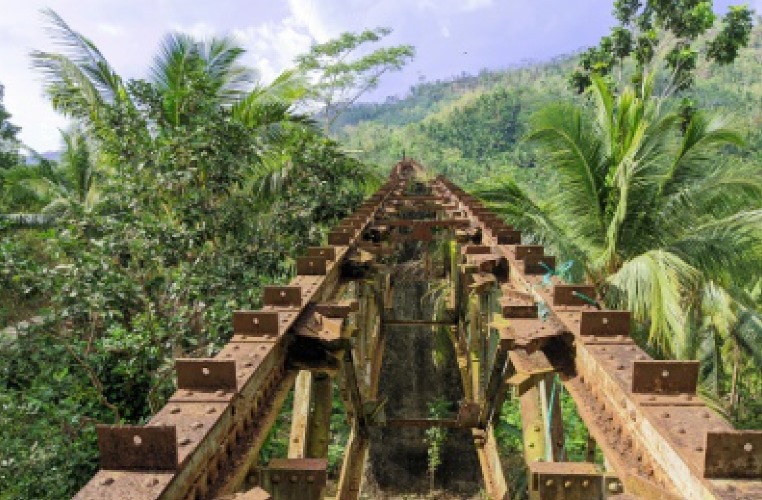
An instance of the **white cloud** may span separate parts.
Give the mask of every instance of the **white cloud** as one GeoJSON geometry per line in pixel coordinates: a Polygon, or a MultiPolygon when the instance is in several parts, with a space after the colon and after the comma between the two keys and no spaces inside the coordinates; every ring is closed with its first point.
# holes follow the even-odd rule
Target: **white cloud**
{"type": "Polygon", "coordinates": [[[96,28],[101,32],[114,37],[121,37],[125,35],[125,29],[121,26],[113,24],[107,23],[99,23],[96,28]]]}
{"type": "Polygon", "coordinates": [[[293,18],[287,18],[278,23],[270,22],[259,26],[233,29],[233,35],[237,37],[242,44],[248,48],[249,54],[265,82],[271,81],[282,71],[292,66],[296,56],[308,51],[313,41],[313,37],[297,25],[293,18]]]}

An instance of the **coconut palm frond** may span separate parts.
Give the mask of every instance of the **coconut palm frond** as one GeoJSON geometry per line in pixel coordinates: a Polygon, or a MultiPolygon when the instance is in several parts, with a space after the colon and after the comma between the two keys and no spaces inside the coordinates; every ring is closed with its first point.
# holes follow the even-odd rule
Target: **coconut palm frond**
{"type": "Polygon", "coordinates": [[[701,277],[700,272],[676,255],[663,250],[654,250],[638,256],[624,263],[618,271],[608,277],[607,281],[612,288],[608,298],[613,304],[631,311],[635,320],[649,325],[649,343],[665,353],[681,352],[686,342],[684,338],[686,322],[685,301],[687,296],[694,294],[698,288],[701,277]]]}

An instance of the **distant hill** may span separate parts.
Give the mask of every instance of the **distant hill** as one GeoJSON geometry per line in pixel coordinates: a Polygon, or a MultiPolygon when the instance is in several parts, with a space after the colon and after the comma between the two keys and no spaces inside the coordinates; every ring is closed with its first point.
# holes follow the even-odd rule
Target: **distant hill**
{"type": "MultiPolygon", "coordinates": [[[[44,158],[44,159],[57,162],[60,161],[61,155],[62,153],[59,151],[47,151],[49,152],[38,153],[40,157],[44,158]]],[[[37,163],[37,156],[29,154],[25,158],[26,164],[32,164],[37,163]]]]}
{"type": "MultiPolygon", "coordinates": [[[[530,115],[550,102],[582,99],[570,90],[567,84],[568,77],[576,62],[576,56],[563,56],[548,62],[498,71],[483,71],[477,75],[464,75],[447,80],[415,85],[404,97],[392,97],[381,103],[355,105],[337,121],[335,130],[349,150],[361,150],[360,157],[383,167],[395,162],[403,152],[446,174],[461,183],[468,183],[486,175],[509,169],[518,175],[531,175],[534,159],[521,140],[526,132],[530,115]]],[[[748,150],[743,154],[758,156],[762,151],[762,29],[759,25],[754,29],[750,45],[734,64],[726,67],[708,66],[698,69],[695,87],[684,96],[694,100],[699,107],[731,116],[733,121],[748,134],[748,150]]]]}

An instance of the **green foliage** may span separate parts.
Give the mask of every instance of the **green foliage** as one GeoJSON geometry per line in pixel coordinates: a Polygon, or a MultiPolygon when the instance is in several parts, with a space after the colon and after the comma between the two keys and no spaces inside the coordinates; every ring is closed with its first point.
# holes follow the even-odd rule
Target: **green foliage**
{"type": "Polygon", "coordinates": [[[337,38],[324,43],[314,44],[308,53],[298,56],[296,61],[300,70],[313,78],[315,82],[309,89],[308,96],[322,107],[322,112],[325,117],[326,130],[330,129],[339,115],[365,93],[377,87],[383,74],[393,71],[398,71],[414,57],[415,49],[410,45],[403,45],[379,48],[352,59],[349,57],[371,44],[378,43],[392,32],[390,28],[377,28],[358,33],[344,32],[337,38]]]}
{"type": "Polygon", "coordinates": [[[17,319],[5,304],[25,304],[27,314],[37,314],[35,307],[46,307],[45,326],[0,343],[0,400],[4,430],[0,436],[0,490],[14,498],[69,498],[97,468],[94,423],[143,423],[162,406],[173,389],[173,359],[180,356],[211,356],[231,337],[231,310],[258,308],[263,285],[287,281],[293,273],[293,256],[323,242],[328,229],[357,206],[377,180],[364,165],[340,152],[339,145],[316,130],[309,119],[292,112],[293,101],[304,94],[304,82],[287,71],[270,86],[253,83],[253,71],[239,63],[244,50],[227,37],[200,42],[181,34],[166,37],[153,64],[149,80],[123,80],[94,45],[50,11],[53,32],[64,52],[32,54],[46,79],[46,88],[56,109],[77,120],[81,127],[63,133],[65,148],[59,165],[44,164],[10,169],[18,196],[10,198],[26,220],[53,213],[52,229],[17,232],[2,220],[0,247],[3,317],[17,319]],[[277,189],[263,189],[274,172],[287,172],[277,189]]]}
{"type": "MultiPolygon", "coordinates": [[[[0,172],[16,165],[20,162],[20,157],[18,151],[18,141],[17,136],[20,130],[20,128],[12,124],[9,120],[12,116],[6,109],[3,104],[4,88],[0,83],[0,172]]],[[[0,182],[0,189],[2,185],[0,182]]]]}
{"type": "MultiPolygon", "coordinates": [[[[448,432],[446,428],[442,427],[429,427],[425,432],[425,440],[428,447],[427,451],[428,461],[428,471],[430,479],[430,489],[433,489],[434,479],[437,468],[442,464],[442,454],[443,448],[448,436],[448,432]]],[[[450,402],[441,398],[437,398],[427,404],[428,408],[429,418],[438,419],[444,418],[449,412],[450,402]]]]}
{"type": "MultiPolygon", "coordinates": [[[[614,0],[614,15],[621,24],[613,28],[611,36],[604,36],[596,47],[591,47],[580,56],[579,67],[570,74],[570,84],[575,91],[582,93],[592,84],[591,76],[609,76],[618,62],[620,81],[626,60],[633,54],[636,65],[632,79],[636,82],[641,82],[649,64],[661,62],[656,56],[661,52],[667,53],[664,61],[672,73],[671,83],[678,92],[692,87],[694,75],[699,59],[698,43],[709,37],[716,20],[712,1],[704,0],[614,0]]],[[[752,28],[752,10],[745,6],[731,6],[722,20],[722,28],[707,43],[706,60],[728,65],[737,58],[740,49],[747,46],[752,28]]]]}

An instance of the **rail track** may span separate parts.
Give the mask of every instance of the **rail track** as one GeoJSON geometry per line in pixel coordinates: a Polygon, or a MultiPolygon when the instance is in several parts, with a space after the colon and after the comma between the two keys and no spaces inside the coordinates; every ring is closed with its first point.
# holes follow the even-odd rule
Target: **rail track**
{"type": "Polygon", "coordinates": [[[311,249],[297,260],[297,275],[288,286],[266,286],[262,310],[232,312],[233,338],[213,359],[176,359],[177,390],[162,409],[144,426],[97,426],[101,468],[74,498],[79,499],[316,499],[324,497],[333,381],[337,380],[352,429],[339,478],[337,499],[359,498],[372,427],[454,427],[470,430],[482,472],[485,492],[492,499],[510,499],[493,430],[505,397],[519,398],[530,499],[676,498],[762,499],[762,431],[736,431],[697,397],[698,362],[654,360],[630,338],[631,313],[599,307],[593,286],[564,283],[555,272],[558,262],[538,245],[522,244],[522,236],[476,199],[442,176],[429,180],[420,164],[407,160],[396,164],[387,182],[328,234],[328,245],[311,249]],[[439,270],[449,289],[446,307],[452,319],[409,322],[449,328],[465,394],[456,416],[446,419],[386,419],[379,396],[379,375],[384,354],[384,311],[393,308],[388,262],[403,244],[448,241],[457,249],[439,270]],[[564,426],[558,394],[561,384],[573,398],[588,429],[590,453],[598,446],[606,460],[605,469],[590,462],[565,462],[564,426]],[[294,389],[294,403],[288,457],[258,465],[259,452],[290,390],[294,389]]]}

